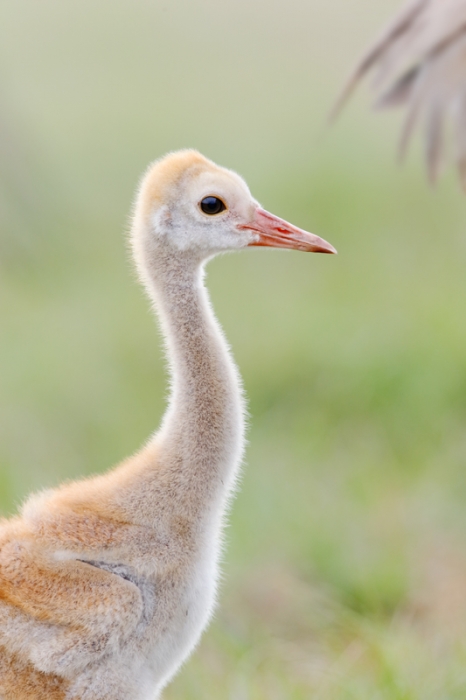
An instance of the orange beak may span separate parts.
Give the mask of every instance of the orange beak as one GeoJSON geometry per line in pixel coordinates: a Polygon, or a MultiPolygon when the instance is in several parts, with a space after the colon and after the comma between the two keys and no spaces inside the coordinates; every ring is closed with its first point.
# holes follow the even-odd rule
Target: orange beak
{"type": "Polygon", "coordinates": [[[258,208],[251,222],[237,226],[241,230],[250,230],[258,234],[258,239],[248,245],[253,246],[266,246],[270,247],[294,249],[307,252],[315,252],[331,254],[338,253],[334,247],[323,239],[315,235],[305,231],[268,212],[262,208],[258,208]]]}

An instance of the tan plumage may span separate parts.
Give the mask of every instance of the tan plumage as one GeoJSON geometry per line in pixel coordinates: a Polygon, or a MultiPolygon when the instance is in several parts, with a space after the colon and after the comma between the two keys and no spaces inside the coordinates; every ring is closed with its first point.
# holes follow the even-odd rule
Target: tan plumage
{"type": "Polygon", "coordinates": [[[261,209],[238,174],[219,167],[195,151],[181,151],[153,164],[143,178],[136,200],[132,230],[132,244],[138,272],[157,311],[166,344],[172,378],[171,399],[160,429],[139,452],[105,475],[70,484],[30,497],[17,517],[0,522],[0,700],[154,700],[195,646],[211,614],[215,598],[222,525],[226,506],[233,489],[244,445],[243,398],[238,374],[209,302],[203,282],[203,264],[217,253],[256,245],[294,248],[307,251],[336,252],[328,243],[291,225],[261,209]]]}
{"type": "Polygon", "coordinates": [[[413,130],[418,122],[422,123],[426,162],[429,178],[433,183],[437,179],[442,162],[445,144],[445,124],[449,119],[453,124],[453,148],[461,181],[466,189],[466,0],[410,0],[363,56],[351,74],[333,111],[335,117],[360,80],[369,73],[373,72],[371,87],[374,94],[376,108],[403,107],[407,111],[400,142],[401,156],[405,153],[413,130]]]}

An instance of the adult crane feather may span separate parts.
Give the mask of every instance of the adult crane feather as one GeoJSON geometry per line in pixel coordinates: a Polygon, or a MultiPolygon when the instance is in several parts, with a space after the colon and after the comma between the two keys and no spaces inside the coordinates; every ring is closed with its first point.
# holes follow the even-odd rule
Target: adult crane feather
{"type": "Polygon", "coordinates": [[[359,82],[372,72],[371,88],[374,96],[375,109],[402,107],[406,112],[400,140],[400,155],[404,156],[415,128],[420,122],[423,132],[426,166],[429,179],[433,184],[437,179],[444,159],[446,122],[451,121],[453,125],[453,149],[460,179],[466,190],[466,0],[410,0],[361,58],[350,75],[332,112],[333,117],[337,115],[359,82]]]}

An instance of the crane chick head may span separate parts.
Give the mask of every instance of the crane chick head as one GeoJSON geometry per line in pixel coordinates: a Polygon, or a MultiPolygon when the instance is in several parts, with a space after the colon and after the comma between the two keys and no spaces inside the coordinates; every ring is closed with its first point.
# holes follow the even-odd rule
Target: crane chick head
{"type": "Polygon", "coordinates": [[[336,253],[335,249],[322,239],[299,229],[263,210],[251,194],[244,180],[235,172],[218,166],[194,150],[183,150],[168,155],[152,164],[143,177],[136,201],[133,228],[133,241],[136,260],[141,263],[141,257],[153,259],[162,252],[177,255],[187,254],[198,260],[206,259],[219,252],[235,250],[251,246],[264,246],[288,248],[314,252],[336,253]]]}

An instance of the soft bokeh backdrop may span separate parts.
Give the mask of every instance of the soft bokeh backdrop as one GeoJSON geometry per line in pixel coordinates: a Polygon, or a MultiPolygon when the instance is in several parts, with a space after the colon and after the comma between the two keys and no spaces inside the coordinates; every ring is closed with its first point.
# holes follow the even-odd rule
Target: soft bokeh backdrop
{"type": "Polygon", "coordinates": [[[397,4],[396,0],[232,0],[220,3],[209,0],[17,0],[0,5],[0,508],[10,515],[30,490],[104,470],[136,449],[157,425],[164,408],[166,380],[157,331],[129,263],[125,235],[134,186],[149,161],[168,151],[189,145],[242,174],[264,207],[330,240],[340,252],[337,258],[275,251],[253,251],[219,259],[210,265],[208,279],[213,301],[243,375],[251,411],[250,441],[241,489],[231,513],[219,610],[194,656],[165,694],[166,700],[344,700],[431,700],[464,698],[466,658],[466,273],[465,201],[450,173],[434,193],[425,184],[417,151],[401,171],[393,160],[398,120],[395,115],[371,116],[363,92],[331,131],[325,127],[326,114],[351,63],[397,4]]]}

